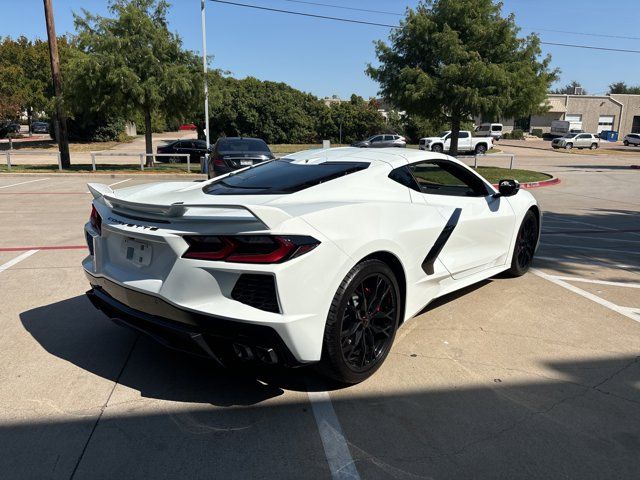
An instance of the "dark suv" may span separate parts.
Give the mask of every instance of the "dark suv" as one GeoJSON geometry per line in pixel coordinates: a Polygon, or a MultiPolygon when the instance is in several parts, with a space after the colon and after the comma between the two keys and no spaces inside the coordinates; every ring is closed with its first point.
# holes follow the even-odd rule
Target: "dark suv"
{"type": "Polygon", "coordinates": [[[264,140],[256,138],[232,137],[219,138],[213,149],[208,166],[208,174],[209,178],[266,161],[275,158],[264,140]]]}

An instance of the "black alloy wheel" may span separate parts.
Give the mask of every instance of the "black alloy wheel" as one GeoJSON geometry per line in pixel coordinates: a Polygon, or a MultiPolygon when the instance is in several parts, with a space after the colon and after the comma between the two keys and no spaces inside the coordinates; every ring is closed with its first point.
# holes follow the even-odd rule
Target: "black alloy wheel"
{"type": "Polygon", "coordinates": [[[393,287],[389,279],[382,274],[373,274],[366,278],[356,287],[348,300],[343,313],[341,333],[341,349],[344,361],[355,371],[363,371],[385,354],[389,347],[394,334],[396,321],[397,301],[393,287]]]}
{"type": "Polygon", "coordinates": [[[533,211],[529,210],[525,216],[518,232],[515,243],[511,268],[507,272],[513,276],[520,276],[527,272],[531,265],[533,260],[538,239],[538,229],[539,229],[537,217],[533,211]]]}
{"type": "Polygon", "coordinates": [[[347,275],[336,292],[329,314],[325,331],[322,366],[326,374],[343,383],[357,383],[371,376],[383,363],[391,348],[400,319],[400,293],[397,281],[391,269],[381,260],[367,260],[355,266],[347,275]]]}

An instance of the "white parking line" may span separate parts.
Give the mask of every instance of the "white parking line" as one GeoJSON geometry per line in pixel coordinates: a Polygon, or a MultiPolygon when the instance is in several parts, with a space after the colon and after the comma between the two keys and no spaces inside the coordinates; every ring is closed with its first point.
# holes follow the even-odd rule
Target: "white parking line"
{"type": "Polygon", "coordinates": [[[22,185],[46,180],[50,179],[48,178],[42,178],[40,179],[31,180],[27,181],[13,184],[8,185],[0,186],[0,189],[8,188],[10,187],[22,185]]]}
{"type": "Polygon", "coordinates": [[[111,187],[122,183],[123,183],[127,182],[131,180],[132,180],[132,178],[128,178],[128,179],[123,180],[113,183],[107,186],[111,187]]]}
{"type": "Polygon", "coordinates": [[[596,265],[612,268],[616,268],[625,270],[630,269],[635,269],[639,267],[632,265],[617,263],[611,263],[600,261],[594,260],[588,257],[580,258],[566,258],[543,256],[536,255],[534,259],[540,260],[558,262],[562,263],[563,262],[570,263],[572,262],[581,264],[596,265]]]}
{"type": "Polygon", "coordinates": [[[531,269],[530,271],[534,274],[583,297],[588,299],[637,322],[640,322],[640,313],[631,308],[620,306],[599,297],[591,293],[574,286],[552,275],[550,275],[537,269],[531,269]]]}
{"type": "Polygon", "coordinates": [[[328,392],[320,391],[322,392],[308,392],[308,396],[310,401],[332,477],[335,480],[341,480],[346,479],[359,480],[360,477],[350,453],[349,448],[333,406],[328,392]]]}
{"type": "Polygon", "coordinates": [[[566,276],[555,276],[554,274],[554,278],[570,282],[576,282],[596,284],[612,286],[620,287],[633,288],[640,289],[640,283],[629,282],[629,283],[624,282],[606,281],[594,279],[590,279],[578,277],[566,276]]]}
{"type": "Polygon", "coordinates": [[[620,253],[628,255],[640,255],[640,251],[615,250],[613,249],[593,247],[586,247],[574,245],[560,244],[555,244],[551,243],[541,242],[541,246],[550,246],[557,247],[574,249],[579,250],[600,251],[614,253],[620,253]]]}
{"type": "Polygon", "coordinates": [[[9,261],[0,266],[0,273],[15,265],[25,259],[29,257],[39,251],[40,250],[29,250],[9,261]]]}

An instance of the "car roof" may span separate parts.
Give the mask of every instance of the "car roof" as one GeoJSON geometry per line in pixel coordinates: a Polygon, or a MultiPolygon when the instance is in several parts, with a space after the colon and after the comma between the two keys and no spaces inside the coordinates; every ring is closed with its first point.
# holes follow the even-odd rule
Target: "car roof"
{"type": "Polygon", "coordinates": [[[444,154],[421,150],[392,148],[366,149],[354,147],[341,147],[339,148],[306,150],[281,157],[296,161],[308,163],[337,162],[359,162],[366,161],[373,165],[378,164],[387,164],[394,168],[424,160],[443,159],[456,160],[444,154]]]}

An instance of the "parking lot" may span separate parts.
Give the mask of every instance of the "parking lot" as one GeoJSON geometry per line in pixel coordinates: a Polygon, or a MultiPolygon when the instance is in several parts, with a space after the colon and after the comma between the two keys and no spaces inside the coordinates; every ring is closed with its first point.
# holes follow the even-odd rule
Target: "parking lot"
{"type": "Polygon", "coordinates": [[[88,287],[79,263],[86,254],[82,228],[90,213],[87,181],[111,184],[114,189],[177,177],[129,175],[2,175],[0,181],[0,476],[4,478],[401,478],[637,478],[640,471],[640,247],[640,171],[628,167],[640,163],[640,155],[577,155],[518,151],[517,167],[545,171],[561,178],[560,185],[532,190],[544,212],[542,244],[532,271],[519,279],[495,278],[438,301],[402,327],[387,361],[376,375],[360,385],[342,388],[326,382],[311,369],[234,372],[220,370],[208,362],[166,350],[152,341],[113,324],[83,296],[88,287]]]}

